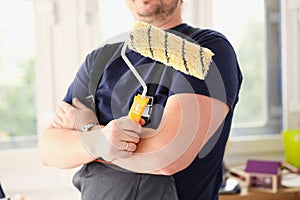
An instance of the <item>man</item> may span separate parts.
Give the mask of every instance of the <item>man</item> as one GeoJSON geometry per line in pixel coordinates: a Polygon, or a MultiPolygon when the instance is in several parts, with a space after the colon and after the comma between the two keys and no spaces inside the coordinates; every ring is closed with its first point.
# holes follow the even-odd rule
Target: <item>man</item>
{"type": "Polygon", "coordinates": [[[132,75],[128,67],[120,56],[114,60],[106,67],[96,92],[97,116],[76,98],[80,91],[87,86],[95,60],[103,50],[103,46],[90,53],[79,70],[62,103],[58,107],[53,121],[48,129],[40,137],[40,156],[43,163],[49,166],[61,168],[72,168],[77,166],[84,165],[74,177],[73,181],[75,185],[82,193],[82,198],[87,200],[96,199],[162,199],[199,200],[218,199],[218,192],[222,179],[222,161],[225,147],[230,130],[233,112],[238,99],[238,95],[242,79],[235,53],[231,45],[223,35],[212,30],[204,29],[194,29],[190,26],[182,22],[181,9],[182,2],[178,0],[126,0],[127,5],[136,20],[146,22],[156,27],[169,31],[182,33],[200,45],[208,48],[215,54],[207,76],[204,80],[200,80],[153,61],[134,52],[126,53],[148,86],[153,83],[153,76],[160,77],[154,81],[158,86],[153,94],[153,105],[150,123],[145,125],[144,119],[137,123],[126,117],[134,95],[141,92],[141,87],[132,75]],[[79,132],[85,127],[88,132],[79,132]]]}

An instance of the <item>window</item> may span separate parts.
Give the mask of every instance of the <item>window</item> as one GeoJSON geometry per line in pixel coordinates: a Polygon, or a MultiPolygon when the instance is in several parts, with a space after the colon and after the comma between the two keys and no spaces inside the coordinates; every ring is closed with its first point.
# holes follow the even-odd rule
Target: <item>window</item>
{"type": "Polygon", "coordinates": [[[240,100],[236,109],[233,127],[233,135],[238,136],[279,133],[281,129],[281,110],[280,77],[280,65],[281,61],[280,50],[280,1],[278,0],[219,0],[213,0],[213,25],[214,29],[218,30],[227,37],[235,49],[238,56],[240,66],[243,73],[244,79],[240,95],[240,100]]]}
{"type": "Polygon", "coordinates": [[[36,135],[36,121],[34,73],[35,67],[34,44],[34,30],[33,7],[33,2],[28,0],[2,0],[0,3],[0,72],[1,76],[0,81],[0,149],[2,148],[31,145],[36,135]],[[24,142],[19,143],[20,140],[24,142]]]}
{"type": "Polygon", "coordinates": [[[104,42],[109,39],[124,32],[130,31],[131,28],[133,24],[133,18],[125,3],[125,1],[115,0],[109,0],[111,1],[103,0],[99,0],[99,4],[100,32],[101,38],[103,42],[104,42]],[[116,17],[116,13],[119,16],[123,16],[121,17],[116,17]],[[109,20],[106,19],[111,19],[109,20]]]}

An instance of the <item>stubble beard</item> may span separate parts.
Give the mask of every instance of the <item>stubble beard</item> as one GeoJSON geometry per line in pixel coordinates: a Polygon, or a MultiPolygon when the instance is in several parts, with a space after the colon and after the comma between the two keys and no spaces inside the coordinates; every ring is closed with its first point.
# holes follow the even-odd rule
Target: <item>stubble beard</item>
{"type": "Polygon", "coordinates": [[[155,19],[165,20],[166,18],[172,14],[176,10],[178,3],[179,0],[173,0],[171,3],[167,4],[161,1],[160,0],[158,4],[151,6],[153,7],[147,10],[140,10],[140,12],[137,8],[137,14],[139,18],[148,23],[150,23],[155,19]]]}

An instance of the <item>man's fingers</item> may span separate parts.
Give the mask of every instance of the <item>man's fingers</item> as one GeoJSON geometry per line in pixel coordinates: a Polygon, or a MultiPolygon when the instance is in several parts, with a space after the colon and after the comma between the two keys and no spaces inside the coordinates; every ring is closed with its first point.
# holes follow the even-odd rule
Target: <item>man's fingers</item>
{"type": "Polygon", "coordinates": [[[66,112],[65,113],[70,111],[73,107],[69,104],[65,102],[61,102],[57,109],[57,110],[61,110],[62,112],[66,112]]]}
{"type": "Polygon", "coordinates": [[[59,123],[62,123],[63,121],[63,119],[62,119],[60,114],[59,113],[55,113],[55,117],[54,117],[53,121],[55,121],[59,123]]]}
{"type": "Polygon", "coordinates": [[[62,128],[60,123],[55,120],[53,122],[52,120],[51,126],[55,128],[62,128]]]}
{"type": "Polygon", "coordinates": [[[124,158],[122,159],[127,158],[131,156],[132,156],[132,152],[124,151],[120,151],[116,153],[117,158],[124,158]]]}
{"type": "Polygon", "coordinates": [[[138,143],[140,139],[140,138],[139,134],[131,131],[123,130],[122,131],[123,134],[120,139],[123,141],[133,142],[134,143],[138,143]]]}
{"type": "Polygon", "coordinates": [[[139,124],[133,121],[128,118],[122,118],[115,120],[111,121],[108,125],[105,126],[104,131],[108,140],[110,141],[119,148],[120,146],[120,142],[123,141],[127,141],[135,143],[139,142],[140,139],[141,127],[139,124]]]}
{"type": "Polygon", "coordinates": [[[108,142],[112,145],[118,150],[123,151],[135,151],[137,147],[137,143],[139,142],[139,138],[131,137],[124,135],[123,136],[115,138],[107,139],[108,142]],[[127,139],[124,139],[125,138],[127,139]]]}
{"type": "Polygon", "coordinates": [[[62,109],[64,108],[62,106],[58,106],[60,107],[57,107],[56,112],[56,116],[62,116],[66,113],[66,109],[62,109]]]}
{"type": "Polygon", "coordinates": [[[123,151],[134,152],[137,148],[137,143],[126,141],[119,141],[119,142],[112,144],[114,143],[111,143],[117,151],[123,151]]]}
{"type": "Polygon", "coordinates": [[[146,122],[142,117],[139,122],[140,125],[143,126],[147,123],[146,122]]]}
{"type": "Polygon", "coordinates": [[[85,105],[80,102],[77,98],[73,98],[72,103],[74,107],[79,109],[83,109],[87,108],[85,105]]]}
{"type": "Polygon", "coordinates": [[[127,131],[126,133],[131,133],[131,132],[139,134],[142,132],[142,128],[140,124],[132,120],[127,117],[123,117],[119,119],[116,122],[118,127],[122,130],[127,131]]]}
{"type": "Polygon", "coordinates": [[[119,149],[123,151],[134,152],[136,150],[137,146],[137,144],[135,143],[130,142],[126,141],[122,141],[124,142],[121,142],[121,146],[124,146],[119,149]]]}

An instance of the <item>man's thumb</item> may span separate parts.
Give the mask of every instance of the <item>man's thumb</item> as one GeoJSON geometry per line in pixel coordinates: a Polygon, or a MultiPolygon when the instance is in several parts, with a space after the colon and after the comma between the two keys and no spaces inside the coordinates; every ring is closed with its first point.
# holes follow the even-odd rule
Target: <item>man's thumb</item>
{"type": "Polygon", "coordinates": [[[75,108],[82,109],[86,108],[86,106],[80,102],[77,98],[73,98],[72,103],[75,108]]]}

